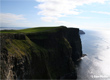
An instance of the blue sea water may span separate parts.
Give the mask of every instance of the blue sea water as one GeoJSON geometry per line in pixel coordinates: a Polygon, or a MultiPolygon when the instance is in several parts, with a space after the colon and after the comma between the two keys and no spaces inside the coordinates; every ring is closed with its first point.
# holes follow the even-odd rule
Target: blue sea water
{"type": "Polygon", "coordinates": [[[0,27],[0,30],[17,30],[22,29],[26,29],[28,27],[0,27]]]}
{"type": "Polygon", "coordinates": [[[82,49],[84,54],[86,54],[88,55],[82,58],[82,59],[77,66],[77,70],[78,78],[77,80],[110,80],[110,31],[94,31],[86,30],[84,31],[86,34],[79,36],[81,37],[82,45],[82,49]]]}

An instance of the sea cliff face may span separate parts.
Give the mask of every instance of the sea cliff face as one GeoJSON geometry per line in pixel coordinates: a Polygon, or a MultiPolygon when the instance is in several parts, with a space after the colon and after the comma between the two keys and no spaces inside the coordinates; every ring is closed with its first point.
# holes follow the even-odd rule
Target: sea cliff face
{"type": "Polygon", "coordinates": [[[81,42],[79,34],[79,29],[75,28],[72,28],[60,27],[55,29],[47,30],[42,32],[30,33],[2,33],[0,34],[1,40],[1,49],[0,57],[1,55],[0,66],[0,71],[1,79],[76,79],[77,77],[77,75],[75,69],[75,63],[82,55],[82,51],[81,42]],[[71,75],[72,73],[72,77],[71,75]]]}

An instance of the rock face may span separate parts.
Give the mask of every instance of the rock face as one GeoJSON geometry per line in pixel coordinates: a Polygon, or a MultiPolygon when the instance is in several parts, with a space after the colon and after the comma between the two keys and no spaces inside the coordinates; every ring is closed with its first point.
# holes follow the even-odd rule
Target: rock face
{"type": "Polygon", "coordinates": [[[1,55],[0,66],[0,71],[1,79],[76,79],[77,77],[77,75],[75,69],[75,62],[82,56],[82,52],[81,41],[79,35],[79,29],[75,28],[71,28],[61,27],[60,28],[49,31],[46,31],[38,33],[30,33],[24,34],[16,33],[18,34],[8,33],[1,33],[0,37],[1,37],[1,49],[0,57],[1,55]]]}
{"type": "Polygon", "coordinates": [[[64,30],[66,31],[63,33],[65,33],[65,37],[68,41],[70,44],[72,48],[72,59],[75,63],[77,60],[78,59],[82,56],[82,49],[80,37],[78,33],[79,33],[79,29],[75,28],[69,28],[64,30]],[[74,37],[73,38],[73,36],[74,36],[74,37]]]}

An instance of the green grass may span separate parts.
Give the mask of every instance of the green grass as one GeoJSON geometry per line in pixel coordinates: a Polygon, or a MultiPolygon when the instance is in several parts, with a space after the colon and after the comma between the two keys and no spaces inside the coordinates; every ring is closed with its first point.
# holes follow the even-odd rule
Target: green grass
{"type": "Polygon", "coordinates": [[[9,51],[9,55],[14,55],[18,58],[22,58],[22,56],[29,56],[30,60],[31,58],[32,53],[36,54],[39,58],[41,56],[40,53],[41,52],[47,53],[47,50],[41,47],[34,43],[26,36],[26,39],[24,40],[10,39],[6,39],[5,41],[6,43],[5,48],[9,51]]]}
{"type": "MultiPolygon", "coordinates": [[[[49,38],[48,35],[48,31],[50,35],[51,32],[55,32],[61,28],[63,27],[36,27],[34,28],[30,28],[18,30],[1,30],[1,33],[6,33],[7,35],[11,35],[7,37],[10,37],[9,39],[6,39],[7,44],[6,47],[8,51],[12,54],[15,54],[15,52],[17,57],[22,57],[23,55],[27,55],[25,54],[26,52],[28,56],[29,55],[31,55],[30,52],[31,54],[31,50],[35,53],[37,53],[38,57],[40,52],[40,51],[45,52],[47,51],[43,48],[37,45],[30,40],[31,39],[43,39],[41,40],[49,38]],[[27,38],[24,40],[20,39],[22,40],[17,40],[16,38],[11,40],[11,38],[10,40],[11,37],[10,36],[14,36],[13,32],[14,33],[17,34],[22,33],[26,33],[25,37],[27,38]],[[38,33],[40,34],[35,34],[38,33]],[[42,33],[43,32],[45,33],[42,33]]],[[[5,36],[5,34],[2,35],[5,36]]],[[[20,37],[19,35],[18,37],[20,37]]]]}
{"type": "Polygon", "coordinates": [[[8,39],[6,40],[7,44],[8,45],[5,45],[7,50],[8,50],[10,54],[11,56],[11,54],[16,56],[17,57],[21,58],[24,54],[25,56],[27,52],[27,55],[30,55],[30,51],[31,53],[30,48],[31,46],[28,44],[26,40],[18,40],[14,39],[12,40],[8,39]]]}
{"type": "Polygon", "coordinates": [[[30,28],[18,30],[1,30],[1,33],[32,33],[43,32],[47,31],[52,32],[54,32],[60,28],[62,28],[60,26],[58,27],[40,27],[30,28]]]}

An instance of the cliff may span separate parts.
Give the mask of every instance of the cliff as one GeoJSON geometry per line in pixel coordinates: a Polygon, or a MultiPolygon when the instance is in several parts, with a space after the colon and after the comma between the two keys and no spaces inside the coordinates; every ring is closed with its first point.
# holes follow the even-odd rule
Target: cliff
{"type": "Polygon", "coordinates": [[[75,28],[57,27],[55,28],[45,28],[47,29],[41,28],[36,28],[23,30],[11,31],[2,31],[1,35],[0,33],[1,41],[1,49],[0,54],[1,58],[0,63],[0,71],[1,79],[76,79],[77,77],[75,69],[75,63],[82,55],[81,41],[79,35],[79,29],[75,28]],[[28,31],[31,30],[31,32],[28,31]],[[24,34],[23,32],[24,30],[24,34]]]}
{"type": "Polygon", "coordinates": [[[79,30],[79,34],[84,34],[86,33],[82,30],[79,30]]]}

